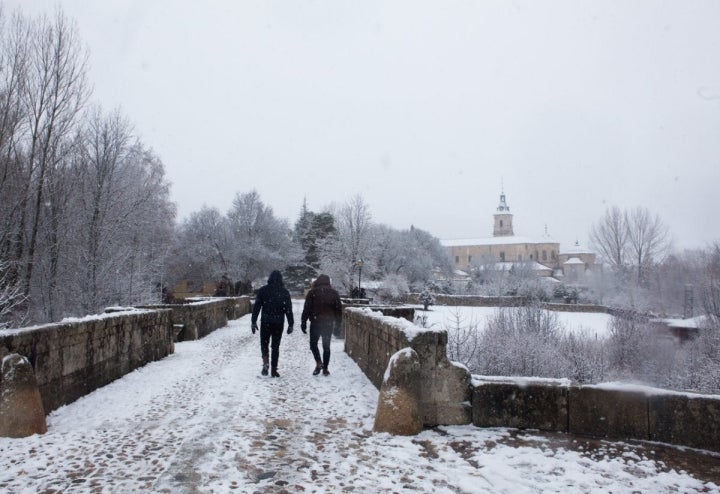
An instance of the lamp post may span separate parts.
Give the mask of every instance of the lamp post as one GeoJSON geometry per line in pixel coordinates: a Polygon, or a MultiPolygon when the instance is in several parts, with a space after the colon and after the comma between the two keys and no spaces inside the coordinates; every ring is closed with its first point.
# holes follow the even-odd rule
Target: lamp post
{"type": "Polygon", "coordinates": [[[364,263],[362,259],[358,259],[355,264],[358,268],[359,275],[358,276],[358,298],[362,298],[361,278],[362,272],[362,268],[364,263]]]}

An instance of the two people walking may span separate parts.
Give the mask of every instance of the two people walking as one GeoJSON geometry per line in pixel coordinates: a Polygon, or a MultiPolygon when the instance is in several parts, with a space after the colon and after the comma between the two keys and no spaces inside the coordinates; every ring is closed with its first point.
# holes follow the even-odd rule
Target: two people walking
{"type": "MultiPolygon", "coordinates": [[[[267,375],[269,366],[272,377],[280,377],[278,370],[279,348],[282,337],[285,318],[288,323],[287,335],[293,332],[294,318],[292,310],[292,304],[288,290],[284,287],[282,275],[277,269],[270,274],[267,284],[258,290],[252,314],[251,325],[253,334],[258,331],[257,320],[261,313],[260,332],[261,354],[263,360],[262,375],[267,375]]],[[[301,331],[307,333],[307,322],[310,321],[310,348],[316,363],[313,375],[317,375],[321,372],[329,376],[330,344],[334,328],[340,326],[342,319],[342,306],[338,292],[330,285],[330,278],[326,275],[320,275],[315,281],[311,289],[306,296],[301,319],[301,331]],[[323,352],[321,357],[318,347],[319,340],[322,339],[323,352]]]]}

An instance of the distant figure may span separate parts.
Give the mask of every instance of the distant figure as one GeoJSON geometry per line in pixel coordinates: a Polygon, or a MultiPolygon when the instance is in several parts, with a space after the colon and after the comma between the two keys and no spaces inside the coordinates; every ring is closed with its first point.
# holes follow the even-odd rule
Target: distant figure
{"type": "Polygon", "coordinates": [[[226,273],[222,276],[220,281],[218,282],[216,290],[214,296],[223,297],[232,296],[233,292],[233,285],[226,273]]]}
{"type": "Polygon", "coordinates": [[[166,304],[170,304],[174,303],[175,299],[174,294],[172,290],[165,286],[163,286],[162,289],[162,303],[166,304]]]}
{"type": "Polygon", "coordinates": [[[342,304],[338,292],[330,286],[330,278],[322,273],[315,281],[311,289],[306,296],[301,319],[301,330],[306,334],[306,322],[310,319],[310,349],[317,363],[312,375],[317,375],[322,371],[325,376],[329,375],[330,348],[331,338],[334,328],[339,327],[342,321],[342,304]],[[322,336],[323,354],[321,359],[318,347],[319,338],[322,336]]]}
{"type": "Polygon", "coordinates": [[[247,295],[251,294],[253,290],[252,287],[252,282],[239,280],[235,284],[234,289],[235,287],[235,295],[239,296],[243,295],[247,295]]]}
{"type": "Polygon", "coordinates": [[[427,311],[429,306],[435,303],[434,297],[433,296],[427,288],[425,288],[420,295],[420,299],[422,303],[424,308],[425,309],[422,310],[427,311]]]}
{"type": "Polygon", "coordinates": [[[280,377],[277,370],[279,354],[279,348],[283,332],[284,318],[287,317],[288,325],[287,334],[291,334],[293,330],[294,318],[292,310],[292,304],[289,292],[284,286],[281,271],[273,270],[270,275],[266,285],[258,290],[252,313],[251,326],[253,335],[258,330],[257,323],[258,316],[262,311],[260,329],[261,352],[263,363],[261,374],[265,376],[268,374],[268,345],[271,339],[271,377],[280,377]]]}

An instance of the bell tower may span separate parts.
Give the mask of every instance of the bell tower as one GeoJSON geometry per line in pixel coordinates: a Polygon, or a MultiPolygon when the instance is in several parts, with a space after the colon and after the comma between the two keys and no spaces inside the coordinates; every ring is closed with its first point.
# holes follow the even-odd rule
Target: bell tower
{"type": "Polygon", "coordinates": [[[500,196],[500,202],[497,211],[494,215],[494,222],[493,237],[514,236],[512,221],[513,216],[510,212],[510,209],[506,202],[506,198],[503,189],[500,196]]]}

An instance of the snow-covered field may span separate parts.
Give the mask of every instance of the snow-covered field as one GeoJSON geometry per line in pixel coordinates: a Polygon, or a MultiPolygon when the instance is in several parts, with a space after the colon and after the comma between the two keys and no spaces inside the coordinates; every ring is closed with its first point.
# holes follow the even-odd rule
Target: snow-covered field
{"type": "MultiPolygon", "coordinates": [[[[48,492],[188,492],[300,492],[313,493],[348,492],[533,493],[546,492],[629,493],[720,492],[718,485],[692,476],[676,464],[656,459],[657,445],[634,445],[584,440],[504,429],[481,429],[471,426],[440,427],[413,437],[396,437],[371,432],[378,392],[342,350],[343,341],[334,340],[330,377],[311,376],[313,364],[307,337],[298,330],[282,339],[279,380],[260,376],[259,337],[251,334],[248,315],[198,341],[177,344],[175,354],[138,370],[49,415],[49,433],[24,439],[0,438],[0,492],[23,493],[48,492]]],[[[300,304],[295,306],[297,320],[300,313],[300,304]]]]}
{"type": "MultiPolygon", "coordinates": [[[[459,319],[461,326],[469,326],[477,324],[479,329],[483,329],[488,319],[494,315],[499,308],[493,307],[482,307],[448,306],[437,305],[430,307],[427,312],[422,311],[422,306],[412,306],[418,309],[416,315],[427,315],[427,325],[445,329],[455,327],[459,319]]],[[[593,337],[604,338],[609,334],[608,324],[611,319],[611,315],[600,313],[560,312],[554,311],[560,324],[568,331],[593,337]]]]}

